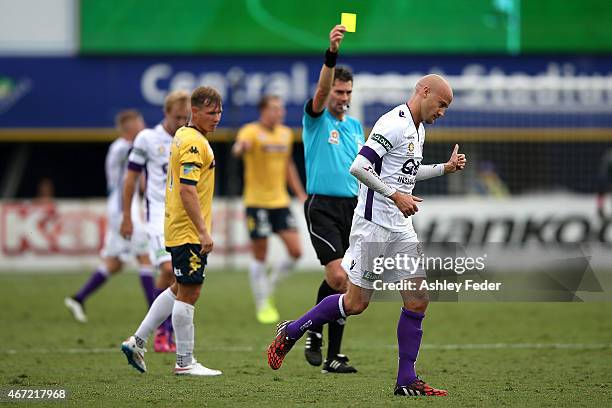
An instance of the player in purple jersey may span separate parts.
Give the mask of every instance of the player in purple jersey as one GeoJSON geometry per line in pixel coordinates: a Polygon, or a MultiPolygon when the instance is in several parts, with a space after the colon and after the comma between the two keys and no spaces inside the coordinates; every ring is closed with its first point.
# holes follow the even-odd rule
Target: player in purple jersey
{"type": "MultiPolygon", "coordinates": [[[[431,165],[421,164],[425,131],[423,123],[433,124],[436,119],[443,117],[453,98],[452,89],[445,79],[437,75],[427,75],[418,81],[414,93],[407,103],[397,107],[381,117],[375,125],[370,136],[354,161],[350,171],[361,183],[358,203],[353,217],[349,247],[341,263],[349,277],[348,293],[328,296],[312,309],[295,321],[284,321],[278,325],[276,337],[267,349],[268,363],[272,369],[279,369],[285,357],[297,340],[303,336],[310,327],[318,327],[345,317],[362,313],[367,307],[375,289],[377,279],[367,265],[362,265],[362,255],[367,254],[368,245],[375,243],[396,244],[392,246],[391,255],[405,253],[411,258],[418,258],[422,256],[410,217],[418,211],[417,203],[423,200],[411,194],[416,181],[462,170],[466,164],[465,155],[459,153],[457,144],[448,162],[431,165]]],[[[392,270],[393,282],[405,283],[406,290],[400,290],[403,302],[397,329],[399,360],[398,374],[394,394],[405,396],[446,396],[449,392],[433,388],[417,377],[415,367],[422,336],[421,324],[429,301],[426,289],[421,286],[426,279],[424,268],[402,270],[398,268],[392,270]]]]}
{"type": "Polygon", "coordinates": [[[116,125],[120,135],[110,146],[106,158],[105,167],[106,173],[108,197],[107,202],[107,226],[104,247],[101,253],[103,260],[88,280],[78,292],[72,296],[64,299],[64,303],[76,320],[83,323],[88,322],[83,305],[85,301],[107,281],[108,277],[122,270],[124,262],[134,255],[137,259],[142,286],[149,306],[155,298],[155,291],[153,277],[153,270],[148,255],[146,236],[139,212],[140,204],[139,196],[130,201],[130,209],[137,221],[134,234],[129,240],[122,237],[118,231],[122,216],[122,192],[123,180],[127,167],[128,155],[137,134],[145,127],[143,119],[140,113],[134,110],[124,110],[116,116],[116,125]]]}

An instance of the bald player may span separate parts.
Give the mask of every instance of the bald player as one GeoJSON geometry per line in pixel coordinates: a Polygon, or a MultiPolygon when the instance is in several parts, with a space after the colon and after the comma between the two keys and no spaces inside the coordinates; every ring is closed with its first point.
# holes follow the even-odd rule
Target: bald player
{"type": "Polygon", "coordinates": [[[279,323],[276,337],[267,350],[268,362],[272,369],[279,369],[284,358],[298,339],[312,326],[319,326],[348,316],[362,313],[367,307],[375,289],[381,289],[380,282],[401,282],[404,290],[400,290],[403,302],[397,328],[399,364],[394,394],[404,396],[446,396],[449,392],[433,388],[417,377],[415,367],[422,336],[421,324],[428,304],[427,290],[419,288],[427,275],[422,267],[413,268],[411,262],[403,269],[399,266],[383,272],[374,272],[373,259],[363,265],[369,249],[375,248],[372,243],[384,243],[384,258],[394,258],[398,255],[412,259],[423,257],[411,217],[418,211],[417,203],[423,200],[411,194],[416,182],[464,169],[466,162],[465,155],[459,153],[456,144],[448,162],[423,166],[424,123],[432,124],[439,118],[443,117],[453,98],[452,89],[445,79],[437,75],[427,75],[419,80],[409,101],[392,109],[377,121],[367,141],[352,164],[350,172],[361,182],[357,206],[352,219],[349,247],[342,261],[342,266],[347,272],[349,280],[347,293],[328,296],[304,315],[293,321],[279,323]]]}

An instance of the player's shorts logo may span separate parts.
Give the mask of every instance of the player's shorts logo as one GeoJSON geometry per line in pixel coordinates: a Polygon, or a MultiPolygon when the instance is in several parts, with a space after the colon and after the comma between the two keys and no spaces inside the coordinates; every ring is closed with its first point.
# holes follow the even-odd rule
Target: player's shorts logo
{"type": "Polygon", "coordinates": [[[190,251],[191,255],[189,259],[190,265],[190,270],[188,274],[188,275],[192,275],[195,272],[201,268],[201,260],[198,254],[194,253],[191,249],[190,251]]]}

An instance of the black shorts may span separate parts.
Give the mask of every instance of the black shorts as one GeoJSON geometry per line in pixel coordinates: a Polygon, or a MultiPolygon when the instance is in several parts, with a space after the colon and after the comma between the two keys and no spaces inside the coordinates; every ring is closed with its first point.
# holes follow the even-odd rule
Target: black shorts
{"type": "Polygon", "coordinates": [[[200,254],[201,246],[200,244],[193,244],[189,243],[174,247],[166,247],[166,250],[170,253],[172,266],[177,282],[183,284],[202,284],[205,277],[205,267],[207,263],[207,254],[203,255],[200,254]]]}
{"type": "Polygon", "coordinates": [[[315,195],[309,195],[304,204],[305,215],[312,244],[319,260],[323,266],[334,260],[342,258],[349,246],[349,239],[353,215],[357,202],[357,198],[335,197],[313,194],[315,195]]]}
{"type": "Polygon", "coordinates": [[[247,226],[249,233],[251,239],[267,238],[272,232],[276,233],[285,230],[296,230],[296,222],[288,207],[276,208],[272,209],[255,207],[247,207],[246,210],[247,222],[247,226]]]}

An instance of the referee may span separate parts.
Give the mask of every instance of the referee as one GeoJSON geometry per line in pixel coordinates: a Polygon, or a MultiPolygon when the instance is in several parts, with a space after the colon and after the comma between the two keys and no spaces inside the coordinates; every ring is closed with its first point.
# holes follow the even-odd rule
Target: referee
{"type": "MultiPolygon", "coordinates": [[[[346,29],[343,25],[337,25],[330,31],[330,45],[326,53],[314,97],[306,102],[303,117],[303,136],[308,197],[304,205],[305,214],[311,240],[320,262],[325,268],[325,277],[318,291],[317,304],[328,296],[347,291],[347,274],[341,266],[341,261],[349,245],[349,238],[353,212],[357,202],[358,182],[349,172],[352,163],[364,141],[364,133],[360,122],[346,114],[351,99],[353,76],[348,69],[336,66],[338,51],[346,29]]],[[[322,368],[322,373],[353,373],[358,370],[348,364],[348,358],[340,353],[341,343],[345,320],[329,324],[327,357],[322,368]]],[[[310,365],[319,366],[322,362],[322,327],[314,327],[308,332],[305,349],[305,356],[310,365]]]]}

